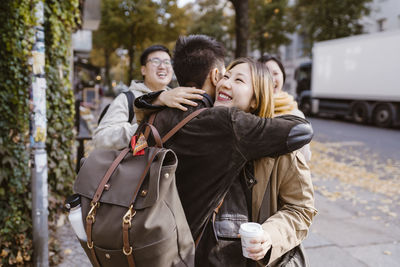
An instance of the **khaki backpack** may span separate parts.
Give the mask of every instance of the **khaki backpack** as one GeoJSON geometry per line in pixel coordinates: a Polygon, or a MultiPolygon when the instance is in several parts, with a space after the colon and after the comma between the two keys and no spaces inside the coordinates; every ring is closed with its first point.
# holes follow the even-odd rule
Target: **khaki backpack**
{"type": "Polygon", "coordinates": [[[147,129],[151,128],[156,145],[144,149],[144,155],[133,155],[132,148],[126,148],[121,151],[115,150],[94,150],[84,162],[74,184],[74,191],[81,196],[82,217],[86,230],[87,242],[79,240],[93,266],[143,267],[194,266],[194,242],[180,201],[175,183],[175,172],[178,162],[175,153],[171,150],[162,147],[162,143],[167,141],[171,136],[204,109],[192,113],[177,125],[162,139],[153,125],[147,123],[147,129]]]}

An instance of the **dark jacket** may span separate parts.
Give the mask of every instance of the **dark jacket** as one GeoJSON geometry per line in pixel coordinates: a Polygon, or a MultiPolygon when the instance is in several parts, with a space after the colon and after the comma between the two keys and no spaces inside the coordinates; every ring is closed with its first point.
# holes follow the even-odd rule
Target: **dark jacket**
{"type": "Polygon", "coordinates": [[[207,230],[203,235],[199,245],[196,250],[196,266],[206,267],[217,266],[242,267],[257,266],[307,266],[303,264],[297,265],[284,264],[298,262],[306,262],[306,255],[298,245],[303,241],[307,234],[313,219],[317,212],[314,206],[314,194],[310,171],[303,156],[299,151],[297,151],[275,158],[268,157],[257,160],[252,165],[248,164],[245,169],[246,175],[241,175],[240,179],[235,180],[227,194],[215,220],[209,222],[207,230]],[[253,221],[262,224],[264,230],[270,234],[272,245],[270,250],[259,264],[242,256],[241,241],[238,237],[240,225],[248,221],[250,217],[253,221]],[[290,259],[294,253],[296,253],[296,259],[290,259]]]}
{"type": "MultiPolygon", "coordinates": [[[[288,115],[273,119],[261,118],[235,108],[213,107],[209,97],[205,96],[202,101],[198,101],[198,107],[188,107],[186,112],[177,109],[165,108],[157,114],[154,124],[162,136],[194,110],[205,107],[210,107],[188,123],[163,145],[173,150],[177,155],[179,163],[176,172],[176,179],[177,187],[189,226],[195,240],[215,208],[224,196],[234,180],[238,177],[241,170],[248,161],[268,156],[278,156],[298,149],[311,141],[313,133],[310,124],[305,120],[295,116],[288,115]]],[[[146,102],[148,96],[138,98],[135,102],[136,107],[140,108],[147,107],[146,102]]]]}

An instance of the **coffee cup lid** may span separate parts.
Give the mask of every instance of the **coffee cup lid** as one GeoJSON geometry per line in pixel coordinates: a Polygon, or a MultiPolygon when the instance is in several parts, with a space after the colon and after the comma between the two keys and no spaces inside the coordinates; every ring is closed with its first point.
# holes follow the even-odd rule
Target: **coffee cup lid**
{"type": "Polygon", "coordinates": [[[261,225],[257,223],[249,222],[251,223],[245,223],[241,224],[239,231],[239,232],[241,235],[250,236],[257,236],[261,234],[263,230],[261,225]]]}

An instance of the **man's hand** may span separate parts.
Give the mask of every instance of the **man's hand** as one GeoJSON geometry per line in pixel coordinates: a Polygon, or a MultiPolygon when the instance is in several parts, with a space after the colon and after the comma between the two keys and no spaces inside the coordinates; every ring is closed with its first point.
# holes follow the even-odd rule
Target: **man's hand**
{"type": "Polygon", "coordinates": [[[261,237],[254,238],[249,242],[255,245],[254,246],[250,248],[246,248],[249,253],[250,258],[254,260],[259,260],[263,259],[266,254],[269,250],[271,248],[272,242],[270,235],[265,230],[264,233],[261,237]]]}
{"type": "Polygon", "coordinates": [[[162,92],[154,104],[162,105],[174,108],[177,108],[185,111],[188,109],[182,105],[185,104],[193,106],[197,106],[197,103],[191,100],[197,99],[201,100],[204,96],[200,95],[205,93],[205,91],[194,87],[177,87],[177,88],[167,91],[162,92]]]}

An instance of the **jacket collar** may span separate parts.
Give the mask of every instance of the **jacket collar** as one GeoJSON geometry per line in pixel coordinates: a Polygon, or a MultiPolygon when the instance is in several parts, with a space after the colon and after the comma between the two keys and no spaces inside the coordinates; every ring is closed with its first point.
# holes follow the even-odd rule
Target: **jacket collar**
{"type": "Polygon", "coordinates": [[[214,102],[210,96],[208,94],[204,93],[203,95],[203,99],[201,100],[207,108],[208,107],[212,107],[214,103],[214,102]]]}

